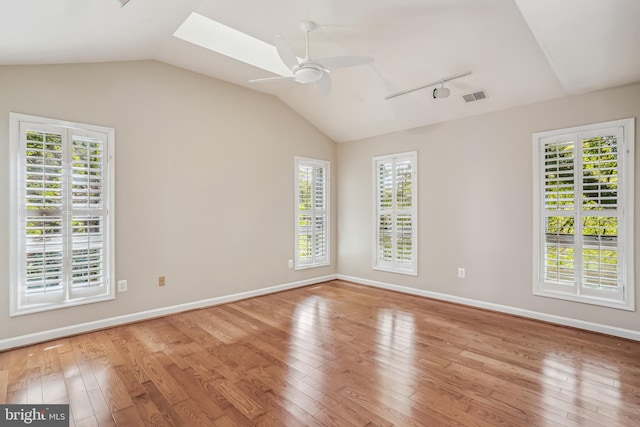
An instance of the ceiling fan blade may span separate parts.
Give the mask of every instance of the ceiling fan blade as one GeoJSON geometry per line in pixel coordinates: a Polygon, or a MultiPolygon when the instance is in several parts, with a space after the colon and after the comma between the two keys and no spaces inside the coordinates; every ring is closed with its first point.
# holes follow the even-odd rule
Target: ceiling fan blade
{"type": "Polygon", "coordinates": [[[258,83],[269,82],[287,80],[295,80],[295,76],[285,76],[281,77],[274,77],[255,79],[249,80],[250,83],[258,83]]]}
{"type": "Polygon", "coordinates": [[[297,57],[292,49],[286,41],[283,36],[275,36],[275,46],[277,50],[278,54],[283,62],[288,68],[292,69],[298,65],[298,61],[297,57]]]}
{"type": "Polygon", "coordinates": [[[331,70],[341,68],[350,67],[367,64],[373,62],[375,58],[364,56],[339,56],[335,57],[330,57],[318,59],[314,59],[314,61],[312,61],[321,65],[325,68],[331,70]]]}
{"type": "Polygon", "coordinates": [[[323,72],[323,74],[321,78],[317,81],[317,85],[321,93],[326,96],[327,95],[331,92],[332,84],[332,82],[330,76],[327,72],[323,72]]]}

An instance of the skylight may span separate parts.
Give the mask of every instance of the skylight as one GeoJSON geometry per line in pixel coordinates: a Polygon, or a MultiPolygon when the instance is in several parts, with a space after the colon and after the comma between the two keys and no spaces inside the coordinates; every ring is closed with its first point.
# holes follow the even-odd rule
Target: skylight
{"type": "Polygon", "coordinates": [[[292,72],[282,63],[274,46],[194,12],[185,21],[175,32],[174,36],[183,40],[271,72],[281,76],[291,76],[292,72]]]}

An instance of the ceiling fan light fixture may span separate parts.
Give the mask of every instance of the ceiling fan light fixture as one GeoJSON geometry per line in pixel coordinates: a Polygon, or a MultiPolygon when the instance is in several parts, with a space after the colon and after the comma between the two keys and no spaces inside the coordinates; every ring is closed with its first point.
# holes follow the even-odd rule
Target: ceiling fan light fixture
{"type": "Polygon", "coordinates": [[[318,69],[309,67],[305,67],[299,69],[295,71],[295,77],[296,81],[304,84],[318,81],[322,76],[322,71],[318,69]]]}

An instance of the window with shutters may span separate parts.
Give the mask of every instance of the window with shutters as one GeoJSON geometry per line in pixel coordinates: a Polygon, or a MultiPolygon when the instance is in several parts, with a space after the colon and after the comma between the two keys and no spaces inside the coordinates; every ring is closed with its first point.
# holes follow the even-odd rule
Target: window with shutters
{"type": "Polygon", "coordinates": [[[16,315],[48,310],[114,298],[113,278],[114,274],[113,237],[114,233],[113,208],[113,175],[114,129],[10,113],[11,173],[11,297],[11,315],[16,315]]]}
{"type": "Polygon", "coordinates": [[[296,209],[295,216],[296,220],[295,235],[295,269],[301,269],[326,265],[330,264],[329,249],[329,163],[326,161],[295,157],[295,203],[296,209]]]}
{"type": "Polygon", "coordinates": [[[633,225],[634,191],[633,187],[634,167],[634,119],[628,119],[567,129],[533,134],[534,157],[534,294],[630,310],[634,309],[634,246],[633,225]]]}
{"type": "Polygon", "coordinates": [[[417,152],[398,154],[373,158],[375,199],[374,260],[374,269],[413,275],[417,275],[417,152]]]}

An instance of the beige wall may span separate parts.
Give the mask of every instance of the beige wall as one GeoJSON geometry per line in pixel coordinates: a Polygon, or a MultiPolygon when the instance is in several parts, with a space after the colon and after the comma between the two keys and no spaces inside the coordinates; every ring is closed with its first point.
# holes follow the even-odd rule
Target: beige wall
{"type": "Polygon", "coordinates": [[[333,229],[333,266],[295,272],[287,268],[287,260],[293,258],[293,169],[294,155],[330,160],[335,177],[336,144],[275,98],[157,62],[142,61],[84,65],[0,66],[0,264],[0,339],[158,308],[294,282],[335,273],[335,225],[333,229]],[[128,279],[129,290],[112,301],[37,314],[9,318],[8,283],[9,268],[8,223],[9,161],[8,126],[10,111],[34,115],[112,127],[116,128],[116,245],[117,279],[128,279]],[[162,289],[157,286],[158,275],[166,275],[168,285],[162,289]]]}
{"type": "MultiPolygon", "coordinates": [[[[616,327],[640,331],[640,311],[631,312],[532,296],[532,132],[542,131],[630,117],[640,118],[640,83],[629,86],[575,97],[571,97],[338,145],[338,178],[339,274],[466,298],[616,327]],[[419,275],[414,277],[372,270],[372,156],[418,150],[419,197],[419,275]],[[457,267],[466,267],[467,279],[457,279],[457,267]]],[[[640,149],[636,149],[635,208],[635,266],[640,265],[640,172],[640,149]]]]}
{"type": "MultiPolygon", "coordinates": [[[[533,296],[531,292],[532,248],[532,207],[531,132],[630,117],[640,117],[640,84],[528,106],[354,142],[337,145],[275,98],[153,61],[99,64],[0,67],[0,268],[0,295],[8,296],[9,234],[8,117],[11,111],[116,128],[116,241],[117,279],[128,279],[129,291],[112,301],[9,319],[7,297],[0,298],[0,340],[61,327],[310,279],[335,273],[612,326],[640,331],[640,314],[533,296]],[[413,277],[371,270],[372,215],[371,157],[410,150],[419,151],[419,276],[413,277]],[[286,267],[293,254],[293,160],[296,155],[332,161],[332,266],[296,272],[286,267]],[[467,279],[456,278],[456,267],[467,268],[467,279]],[[167,275],[168,286],[157,286],[157,275],[167,275]]],[[[636,173],[636,212],[640,212],[640,173],[636,173]]],[[[640,226],[636,220],[636,265],[640,256],[640,226]]]]}

